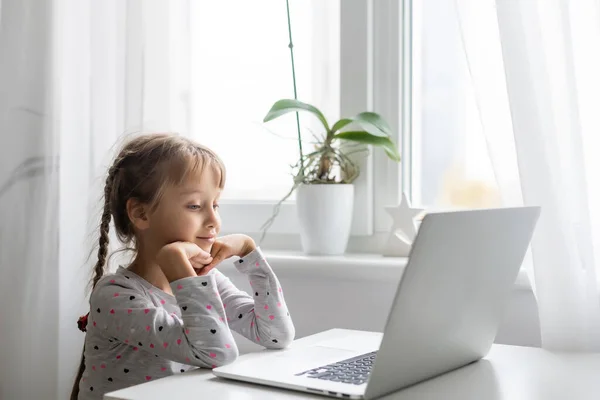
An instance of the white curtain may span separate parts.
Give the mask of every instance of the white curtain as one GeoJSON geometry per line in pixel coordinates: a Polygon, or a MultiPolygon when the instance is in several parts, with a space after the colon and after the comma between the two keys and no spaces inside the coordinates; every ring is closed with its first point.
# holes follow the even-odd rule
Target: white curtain
{"type": "Polygon", "coordinates": [[[506,205],[541,205],[542,212],[531,246],[534,285],[539,307],[542,345],[546,349],[583,351],[600,350],[600,302],[597,273],[600,260],[600,161],[597,153],[600,148],[600,13],[598,0],[455,0],[471,82],[495,175],[506,205]]]}
{"type": "Polygon", "coordinates": [[[87,311],[86,293],[95,254],[85,261],[96,240],[104,173],[115,150],[114,144],[123,135],[150,130],[189,131],[189,0],[166,1],[152,0],[0,0],[0,184],[0,358],[0,399],[67,398],[80,357],[84,335],[76,329],[76,319],[87,311]]]}

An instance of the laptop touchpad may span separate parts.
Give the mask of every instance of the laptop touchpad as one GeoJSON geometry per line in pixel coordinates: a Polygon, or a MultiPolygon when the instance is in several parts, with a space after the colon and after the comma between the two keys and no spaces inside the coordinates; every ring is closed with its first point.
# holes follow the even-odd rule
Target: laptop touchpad
{"type": "Polygon", "coordinates": [[[378,350],[380,346],[381,342],[381,337],[379,336],[371,338],[367,341],[359,341],[355,336],[349,335],[344,337],[326,340],[316,343],[316,346],[348,350],[352,351],[358,354],[362,354],[378,350]]]}
{"type": "Polygon", "coordinates": [[[287,362],[292,363],[294,369],[299,370],[307,369],[320,366],[350,358],[360,354],[355,351],[326,347],[322,347],[318,345],[308,347],[295,349],[292,349],[278,353],[275,357],[281,360],[286,359],[287,362]]]}

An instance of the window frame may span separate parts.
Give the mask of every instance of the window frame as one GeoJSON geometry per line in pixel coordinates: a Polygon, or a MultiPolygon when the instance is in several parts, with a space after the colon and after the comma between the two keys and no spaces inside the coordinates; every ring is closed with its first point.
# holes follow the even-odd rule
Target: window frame
{"type": "MultiPolygon", "coordinates": [[[[334,57],[324,48],[316,46],[319,55],[333,58],[333,62],[328,64],[339,67],[339,116],[353,115],[364,110],[372,110],[381,114],[389,123],[402,156],[402,163],[396,163],[388,159],[383,151],[371,149],[368,156],[356,160],[360,165],[361,173],[355,184],[354,214],[348,252],[378,252],[379,238],[389,231],[391,220],[383,207],[396,204],[401,197],[406,168],[402,168],[411,157],[402,149],[410,149],[402,132],[406,132],[406,109],[401,104],[406,98],[406,79],[402,59],[406,53],[405,29],[403,16],[410,1],[382,0],[337,0],[313,4],[327,4],[327,10],[319,10],[321,17],[337,13],[341,17],[334,24],[340,35],[335,35],[327,46],[339,46],[339,57],[334,57]]],[[[230,200],[221,202],[221,213],[224,219],[223,233],[243,232],[260,238],[260,227],[271,216],[277,201],[261,201],[230,200]]],[[[299,248],[299,229],[294,201],[287,201],[281,204],[279,214],[269,229],[265,247],[294,250],[299,248]]]]}

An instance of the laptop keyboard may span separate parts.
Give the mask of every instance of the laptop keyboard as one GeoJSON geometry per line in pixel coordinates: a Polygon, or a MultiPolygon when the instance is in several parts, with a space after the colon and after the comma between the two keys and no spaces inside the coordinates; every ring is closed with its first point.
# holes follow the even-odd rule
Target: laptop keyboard
{"type": "Polygon", "coordinates": [[[377,352],[375,351],[338,362],[319,367],[296,374],[296,376],[304,375],[309,378],[313,378],[318,379],[359,385],[366,382],[373,366],[377,352]]]}

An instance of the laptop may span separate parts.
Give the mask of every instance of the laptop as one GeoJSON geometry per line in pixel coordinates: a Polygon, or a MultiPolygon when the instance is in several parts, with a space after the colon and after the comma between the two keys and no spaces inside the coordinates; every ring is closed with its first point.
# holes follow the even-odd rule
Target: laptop
{"type": "Polygon", "coordinates": [[[461,367],[483,358],[489,351],[493,343],[505,304],[526,253],[540,213],[540,207],[519,207],[434,213],[425,215],[412,247],[408,262],[399,284],[383,333],[343,330],[328,331],[300,339],[284,350],[267,350],[242,356],[233,364],[214,369],[213,373],[220,377],[348,399],[373,399],[461,367]]]}

